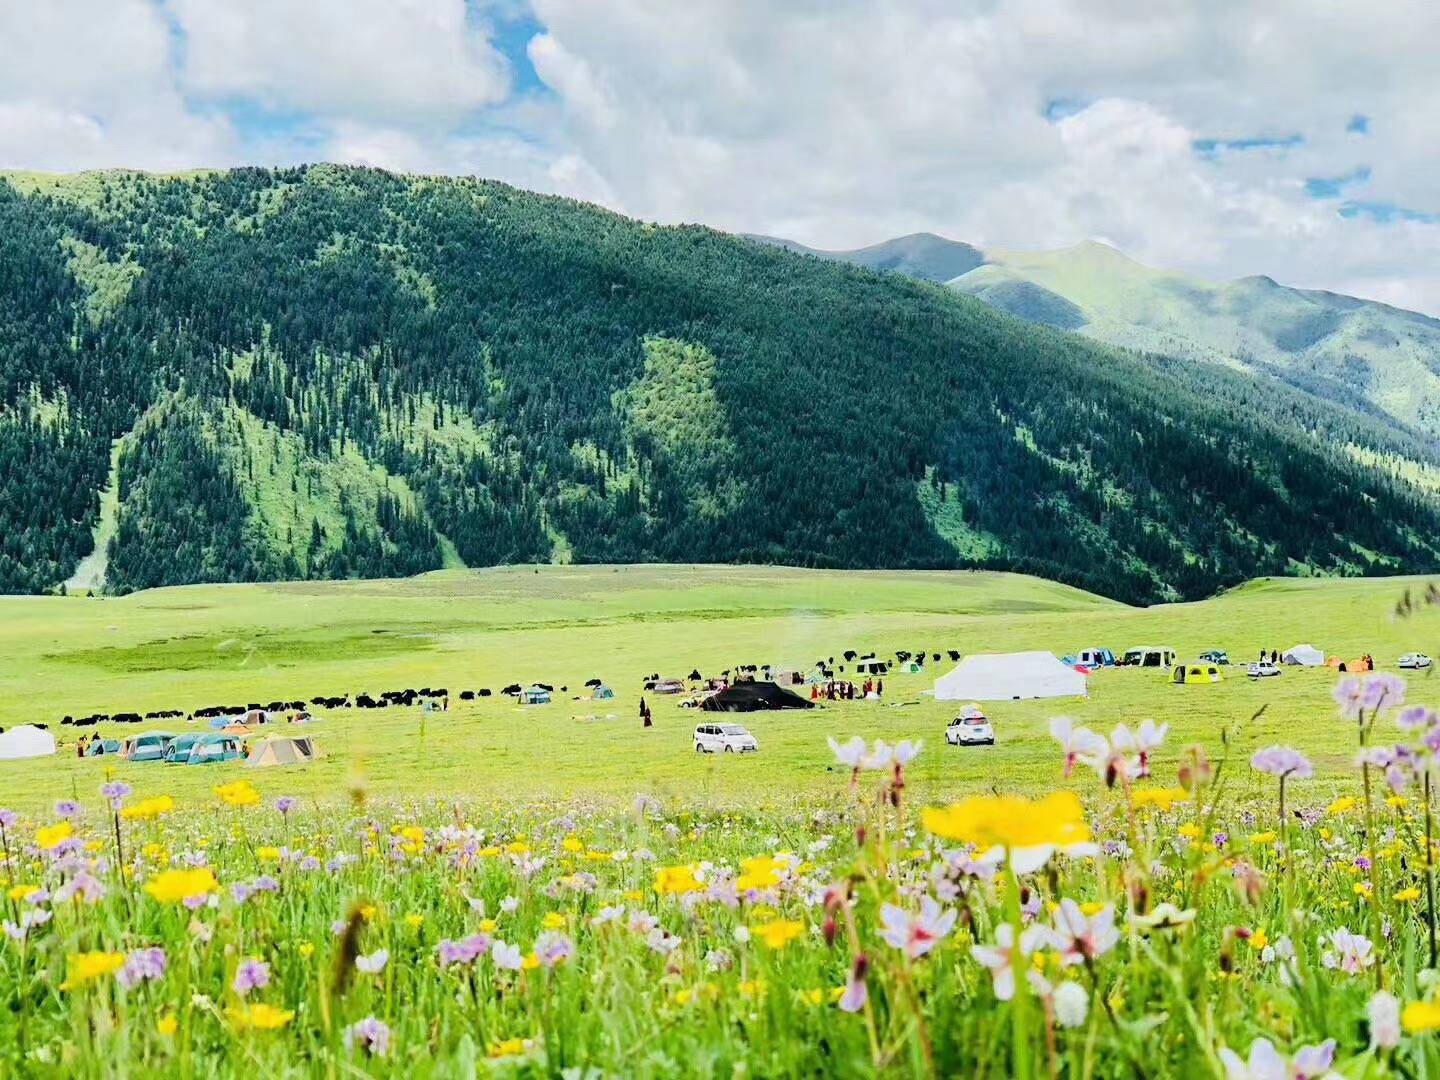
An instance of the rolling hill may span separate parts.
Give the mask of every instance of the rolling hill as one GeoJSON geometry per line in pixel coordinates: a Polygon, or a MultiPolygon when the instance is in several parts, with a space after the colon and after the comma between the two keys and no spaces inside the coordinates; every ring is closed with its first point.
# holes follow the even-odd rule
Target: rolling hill
{"type": "Polygon", "coordinates": [[[924,252],[954,252],[965,269],[945,279],[937,275],[951,264],[938,257],[878,259],[874,253],[909,251],[919,237],[904,237],[852,252],[817,252],[793,244],[791,249],[874,268],[892,270],[925,280],[943,280],[955,289],[1019,317],[1131,350],[1224,365],[1263,377],[1271,377],[1323,398],[1356,405],[1384,415],[1433,439],[1440,438],[1440,319],[1327,291],[1292,289],[1261,275],[1222,282],[1144,266],[1108,245],[1092,241],[1053,251],[1029,252],[984,251],[940,237],[925,236],[924,252]]]}
{"type": "Polygon", "coordinates": [[[1440,566],[1439,460],[1427,440],[1373,412],[1221,367],[1137,356],[1020,319],[909,273],[941,276],[975,261],[974,249],[913,237],[871,254],[885,274],[691,226],[663,228],[496,183],[327,166],[182,174],[11,175],[0,186],[0,591],[45,591],[65,582],[117,592],[187,582],[397,576],[444,567],[533,562],[747,562],[829,567],[980,567],[1025,571],[1129,601],[1198,597],[1255,575],[1424,571],[1440,566]]]}

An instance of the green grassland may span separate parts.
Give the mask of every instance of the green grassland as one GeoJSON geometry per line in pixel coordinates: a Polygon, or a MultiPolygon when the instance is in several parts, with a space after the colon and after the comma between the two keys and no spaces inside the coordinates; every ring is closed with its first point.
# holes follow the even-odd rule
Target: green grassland
{"type": "MultiPolygon", "coordinates": [[[[686,566],[548,566],[443,571],[403,580],[179,587],[114,598],[0,597],[0,726],[46,721],[64,744],[57,758],[0,764],[0,804],[33,810],[71,792],[91,793],[111,766],[140,793],[204,799],[211,784],[236,775],[237,765],[191,768],[74,758],[75,729],[58,725],[61,717],[440,686],[451,690],[450,712],[340,710],[302,731],[316,735],[328,756],[314,765],[247,775],[323,801],[341,800],[354,787],[378,796],[429,793],[514,801],[550,796],[627,800],[637,792],[715,806],[839,797],[845,782],[834,770],[824,737],[924,738],[927,750],[906,773],[926,798],[985,788],[1035,790],[1060,782],[1046,721],[1062,712],[1100,730],[1149,717],[1172,724],[1161,768],[1189,741],[1202,741],[1217,755],[1225,728],[1236,756],[1277,741],[1312,754],[1324,788],[1349,767],[1355,734],[1334,717],[1331,670],[1286,669],[1280,678],[1252,683],[1236,667],[1223,685],[1176,688],[1155,671],[1106,671],[1092,676],[1090,698],[993,704],[998,746],[963,750],[944,746],[942,731],[952,707],[921,694],[951,662],[930,663],[925,674],[887,678],[885,702],[834,703],[821,710],[746,717],[762,752],[737,759],[694,755],[688,737],[697,713],[654,698],[655,728],[644,730],[637,719],[642,677],[768,663],[801,669],[844,651],[1049,649],[1061,654],[1092,645],[1171,644],[1187,657],[1209,647],[1226,648],[1236,662],[1302,641],[1347,657],[1370,651],[1384,670],[1404,651],[1434,649],[1440,620],[1425,608],[1406,620],[1393,617],[1395,603],[1418,579],[1264,580],[1199,603],[1133,608],[1037,578],[982,572],[870,572],[686,566]],[[497,693],[506,683],[536,680],[557,686],[554,704],[523,709],[497,693]],[[591,676],[605,679],[617,693],[612,701],[571,700],[591,676]],[[459,702],[461,688],[496,690],[491,699],[459,702]]],[[[189,730],[182,719],[108,730],[189,730]]],[[[1411,700],[1425,700],[1424,674],[1411,680],[1411,700]]]]}

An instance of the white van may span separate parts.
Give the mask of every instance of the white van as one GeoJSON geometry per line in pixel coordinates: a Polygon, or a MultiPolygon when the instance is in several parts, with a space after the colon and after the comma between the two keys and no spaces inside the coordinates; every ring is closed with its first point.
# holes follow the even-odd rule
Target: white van
{"type": "Polygon", "coordinates": [[[696,725],[692,742],[696,753],[734,752],[756,752],[758,748],[755,738],[743,725],[732,723],[708,723],[696,725]]]}

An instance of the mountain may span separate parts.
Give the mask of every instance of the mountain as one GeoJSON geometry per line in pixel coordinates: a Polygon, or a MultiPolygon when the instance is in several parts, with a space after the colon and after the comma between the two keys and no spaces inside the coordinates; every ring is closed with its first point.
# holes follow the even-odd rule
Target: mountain
{"type": "Polygon", "coordinates": [[[869,247],[848,251],[820,251],[785,239],[749,234],[748,239],[783,247],[796,253],[810,255],[823,260],[844,262],[879,271],[893,271],[924,280],[943,283],[958,277],[984,263],[984,256],[975,247],[928,233],[919,233],[889,240],[869,247]]]}
{"type": "Polygon", "coordinates": [[[446,565],[544,561],[770,562],[833,567],[985,567],[1023,570],[1131,601],[1200,596],[1258,574],[1427,571],[1440,566],[1439,460],[1427,441],[1379,416],[1220,367],[1136,356],[1019,319],[933,283],[806,256],[698,227],[659,228],[586,205],[484,182],[315,165],[160,176],[115,172],[64,177],[13,174],[0,185],[0,590],[105,587],[113,592],[182,582],[402,575],[446,565]]]}

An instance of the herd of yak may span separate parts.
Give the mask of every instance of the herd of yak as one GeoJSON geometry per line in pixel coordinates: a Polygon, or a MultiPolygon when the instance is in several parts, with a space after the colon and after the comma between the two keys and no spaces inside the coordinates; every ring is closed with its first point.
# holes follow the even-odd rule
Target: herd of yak
{"type": "MultiPolygon", "coordinates": [[[[243,715],[260,710],[267,713],[306,712],[310,707],[380,709],[395,706],[411,706],[424,701],[448,701],[449,689],[425,687],[419,689],[387,690],[375,696],[363,693],[354,696],[353,703],[350,696],[315,696],[308,702],[301,700],[277,700],[266,703],[248,703],[244,705],[211,705],[189,711],[170,709],[150,711],[142,714],[136,712],[96,713],[80,717],[65,716],[60,724],[86,728],[104,722],[127,724],[186,716],[201,719],[243,715]]],[[[733,671],[741,679],[771,674],[769,666],[739,665],[733,671]]],[[[461,701],[492,697],[490,688],[460,691],[458,696],[461,701]]],[[[914,652],[897,650],[895,656],[902,664],[914,658],[923,665],[926,655],[925,649],[914,652]]],[[[825,677],[833,677],[835,657],[817,659],[815,666],[825,677]]],[[[875,653],[861,655],[852,649],[841,654],[846,662],[875,660],[875,653]]],[[[512,683],[499,692],[505,695],[518,695],[523,691],[520,683],[512,683]]],[[[659,677],[658,673],[645,678],[645,689],[652,689],[659,677]]],[[[702,674],[695,668],[688,677],[691,682],[702,680],[702,674]]],[[[961,652],[952,649],[947,651],[951,661],[958,661],[961,652]]],[[[552,693],[556,687],[545,683],[533,683],[540,688],[552,693]]],[[[601,684],[600,679],[589,679],[585,685],[595,687],[601,684]]],[[[720,675],[728,681],[733,670],[727,668],[720,675]]],[[[939,661],[943,654],[935,652],[932,659],[939,661]]],[[[561,685],[560,692],[566,692],[569,687],[561,685]]]]}

